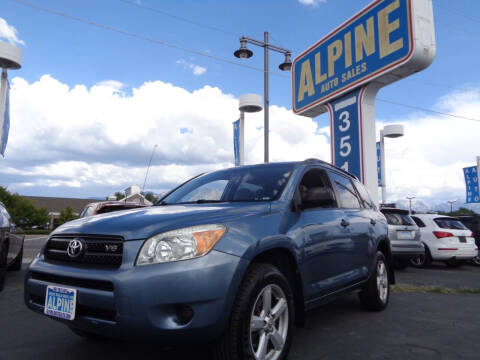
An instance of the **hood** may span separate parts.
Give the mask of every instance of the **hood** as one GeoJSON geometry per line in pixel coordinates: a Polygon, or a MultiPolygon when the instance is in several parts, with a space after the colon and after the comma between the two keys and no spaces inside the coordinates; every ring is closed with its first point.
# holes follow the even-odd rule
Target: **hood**
{"type": "Polygon", "coordinates": [[[55,230],[52,234],[78,234],[101,235],[114,235],[121,236],[126,240],[145,239],[162,232],[195,225],[206,224],[223,224],[243,216],[264,214],[270,211],[270,203],[223,203],[219,204],[193,204],[158,206],[121,211],[81,218],[64,224],[55,230]]]}

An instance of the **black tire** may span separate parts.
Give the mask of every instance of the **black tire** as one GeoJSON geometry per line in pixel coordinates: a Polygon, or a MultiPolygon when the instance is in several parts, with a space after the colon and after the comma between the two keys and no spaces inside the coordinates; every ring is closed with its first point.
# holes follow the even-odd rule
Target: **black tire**
{"type": "Polygon", "coordinates": [[[89,341],[96,342],[105,341],[109,340],[109,338],[104,336],[93,333],[78,329],[69,326],[69,329],[76,335],[89,341]]]}
{"type": "Polygon", "coordinates": [[[388,269],[389,267],[386,259],[382,252],[378,251],[376,256],[374,269],[367,283],[359,294],[360,301],[368,310],[377,311],[382,311],[387,307],[390,294],[390,279],[388,273],[388,269]],[[379,281],[379,277],[382,279],[379,281]]]}
{"type": "Polygon", "coordinates": [[[7,267],[7,260],[8,250],[6,242],[3,242],[0,246],[0,291],[2,291],[4,287],[7,267]]]}
{"type": "MultiPolygon", "coordinates": [[[[271,289],[271,294],[280,289],[285,298],[287,308],[282,313],[282,321],[288,320],[283,328],[286,332],[284,341],[280,353],[279,360],[286,359],[290,348],[294,321],[294,304],[293,295],[290,284],[285,276],[275,267],[269,264],[253,264],[248,271],[240,287],[235,300],[227,329],[220,339],[213,345],[213,357],[218,360],[232,360],[255,359],[254,350],[255,345],[259,347],[261,342],[259,334],[258,344],[252,339],[251,324],[252,318],[259,304],[260,296],[267,288],[271,289]]],[[[266,335],[266,339],[272,339],[269,334],[269,330],[257,330],[262,336],[266,335]]],[[[270,344],[270,351],[273,351],[272,347],[273,345],[272,340],[266,340],[267,344],[267,352],[270,344]]],[[[270,309],[276,309],[273,301],[270,309]]],[[[265,329],[268,323],[264,320],[265,329]]],[[[276,319],[273,324],[277,324],[276,319]]],[[[278,325],[280,328],[280,321],[278,325]]]]}
{"type": "Polygon", "coordinates": [[[23,259],[23,254],[24,246],[23,243],[20,252],[15,259],[11,265],[9,266],[8,270],[17,271],[21,270],[22,263],[23,259]]]}
{"type": "Polygon", "coordinates": [[[454,268],[458,268],[464,265],[465,263],[465,261],[457,260],[448,260],[444,263],[449,267],[454,268]]]}
{"type": "Polygon", "coordinates": [[[472,264],[474,264],[476,266],[480,266],[480,256],[477,256],[471,260],[472,264]]]}
{"type": "Polygon", "coordinates": [[[410,259],[410,263],[413,267],[420,268],[425,268],[430,266],[432,262],[432,258],[429,250],[427,246],[425,244],[425,255],[414,259],[410,259]]]}

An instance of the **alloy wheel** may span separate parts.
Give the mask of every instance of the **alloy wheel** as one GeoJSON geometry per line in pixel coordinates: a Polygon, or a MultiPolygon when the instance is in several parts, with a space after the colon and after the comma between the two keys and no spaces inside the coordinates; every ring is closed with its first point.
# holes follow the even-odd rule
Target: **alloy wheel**
{"type": "Polygon", "coordinates": [[[268,284],[262,290],[255,301],[251,315],[249,337],[251,349],[254,355],[256,360],[275,360],[279,358],[285,345],[288,333],[289,323],[288,302],[284,292],[277,284],[268,284]]]}
{"type": "Polygon", "coordinates": [[[388,276],[387,269],[384,262],[380,260],[377,264],[377,286],[378,294],[380,299],[384,304],[387,300],[389,288],[388,290],[389,283],[388,285],[388,276]]]}

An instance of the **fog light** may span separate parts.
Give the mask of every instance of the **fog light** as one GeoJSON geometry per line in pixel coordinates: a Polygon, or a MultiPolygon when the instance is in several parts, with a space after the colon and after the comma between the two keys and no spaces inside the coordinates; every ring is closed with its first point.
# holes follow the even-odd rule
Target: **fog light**
{"type": "Polygon", "coordinates": [[[177,304],[176,307],[177,321],[179,325],[184,325],[191,321],[193,317],[194,313],[192,308],[190,306],[182,304],[177,304]]]}

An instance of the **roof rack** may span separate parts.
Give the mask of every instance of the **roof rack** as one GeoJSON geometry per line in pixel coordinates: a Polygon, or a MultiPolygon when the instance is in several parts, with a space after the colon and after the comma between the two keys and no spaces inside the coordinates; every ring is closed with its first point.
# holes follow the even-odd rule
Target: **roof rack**
{"type": "Polygon", "coordinates": [[[322,160],[314,158],[309,158],[305,160],[302,162],[309,164],[320,163],[318,164],[326,165],[336,170],[340,171],[345,174],[357,180],[359,179],[353,174],[348,172],[341,168],[322,160]]]}

